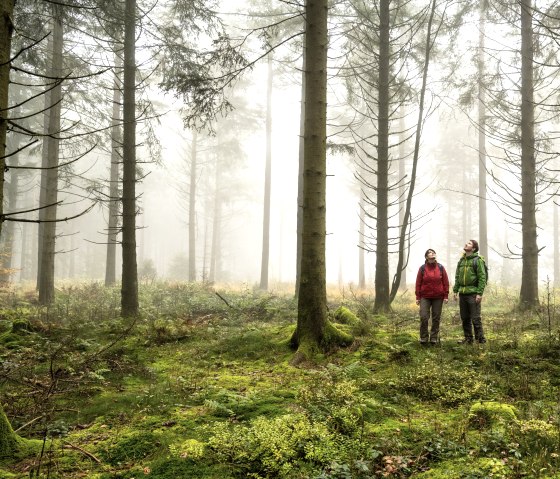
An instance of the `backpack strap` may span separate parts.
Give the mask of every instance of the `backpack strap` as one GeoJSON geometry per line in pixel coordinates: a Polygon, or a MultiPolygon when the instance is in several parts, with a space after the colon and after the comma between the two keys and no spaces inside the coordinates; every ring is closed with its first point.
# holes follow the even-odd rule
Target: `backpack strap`
{"type": "MultiPolygon", "coordinates": [[[[440,278],[444,277],[443,276],[443,265],[438,262],[437,264],[440,271],[440,278]]],[[[420,268],[422,274],[422,278],[424,276],[426,263],[423,263],[420,268]]]]}
{"type": "Polygon", "coordinates": [[[472,261],[474,271],[478,278],[478,256],[475,256],[472,261]]]}

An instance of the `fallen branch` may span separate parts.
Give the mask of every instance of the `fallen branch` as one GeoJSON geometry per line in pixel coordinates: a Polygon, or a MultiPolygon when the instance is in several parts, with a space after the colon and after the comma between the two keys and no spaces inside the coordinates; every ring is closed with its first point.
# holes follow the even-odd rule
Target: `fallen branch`
{"type": "Polygon", "coordinates": [[[102,463],[98,458],[91,453],[77,446],[66,441],[63,442],[66,444],[65,448],[73,449],[77,450],[85,455],[97,463],[100,464],[102,463]]]}

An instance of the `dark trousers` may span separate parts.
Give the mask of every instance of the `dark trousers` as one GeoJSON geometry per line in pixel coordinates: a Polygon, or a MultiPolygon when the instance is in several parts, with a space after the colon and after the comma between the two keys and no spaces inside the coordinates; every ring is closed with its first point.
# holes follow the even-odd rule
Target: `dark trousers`
{"type": "Polygon", "coordinates": [[[420,342],[426,342],[430,341],[434,343],[438,341],[443,300],[442,298],[420,298],[420,342]],[[431,331],[429,331],[429,326],[430,312],[431,314],[431,331]]]}
{"type": "Polygon", "coordinates": [[[478,341],[483,341],[485,340],[481,318],[481,303],[477,303],[475,294],[468,295],[460,294],[459,297],[460,315],[461,317],[464,336],[467,341],[473,341],[473,327],[474,329],[474,338],[478,341]]]}

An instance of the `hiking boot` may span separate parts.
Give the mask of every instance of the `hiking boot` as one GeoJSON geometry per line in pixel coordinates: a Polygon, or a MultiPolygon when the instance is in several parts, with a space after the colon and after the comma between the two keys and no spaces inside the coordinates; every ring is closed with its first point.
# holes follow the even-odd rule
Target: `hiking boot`
{"type": "Polygon", "coordinates": [[[488,341],[484,338],[480,338],[482,339],[477,339],[477,342],[480,344],[484,344],[488,341]]]}
{"type": "Polygon", "coordinates": [[[473,340],[472,339],[468,339],[466,338],[462,340],[460,340],[459,339],[458,344],[469,344],[467,345],[473,344],[473,340]]]}

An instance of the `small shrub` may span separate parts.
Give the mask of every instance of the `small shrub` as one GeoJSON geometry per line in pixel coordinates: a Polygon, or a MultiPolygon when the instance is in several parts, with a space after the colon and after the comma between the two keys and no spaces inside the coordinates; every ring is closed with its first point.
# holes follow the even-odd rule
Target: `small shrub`
{"type": "Polygon", "coordinates": [[[404,371],[396,382],[396,386],[400,391],[417,397],[426,401],[436,401],[446,406],[456,406],[467,401],[480,397],[484,388],[484,383],[477,372],[469,368],[457,369],[452,365],[427,362],[422,364],[417,368],[404,371]]]}
{"type": "Polygon", "coordinates": [[[195,439],[188,439],[177,445],[170,445],[169,448],[172,454],[179,457],[184,458],[198,459],[204,456],[205,448],[205,444],[195,439]]]}
{"type": "Polygon", "coordinates": [[[560,432],[557,427],[550,423],[539,419],[532,419],[524,421],[519,421],[517,430],[518,434],[517,438],[521,450],[527,454],[538,454],[557,451],[559,447],[560,432]]]}
{"type": "Polygon", "coordinates": [[[324,371],[317,375],[299,390],[296,397],[297,402],[302,406],[306,414],[314,421],[325,423],[329,429],[334,432],[351,436],[361,430],[370,402],[361,391],[357,379],[361,376],[370,376],[357,362],[343,368],[331,365],[324,371]]]}
{"type": "Polygon", "coordinates": [[[316,466],[325,465],[344,455],[344,449],[332,433],[322,424],[313,423],[303,414],[289,414],[274,419],[256,418],[248,427],[240,425],[232,426],[226,423],[219,423],[211,428],[211,435],[208,441],[208,447],[221,463],[230,463],[246,472],[251,472],[253,477],[289,477],[292,472],[303,468],[312,469],[316,466]]]}

